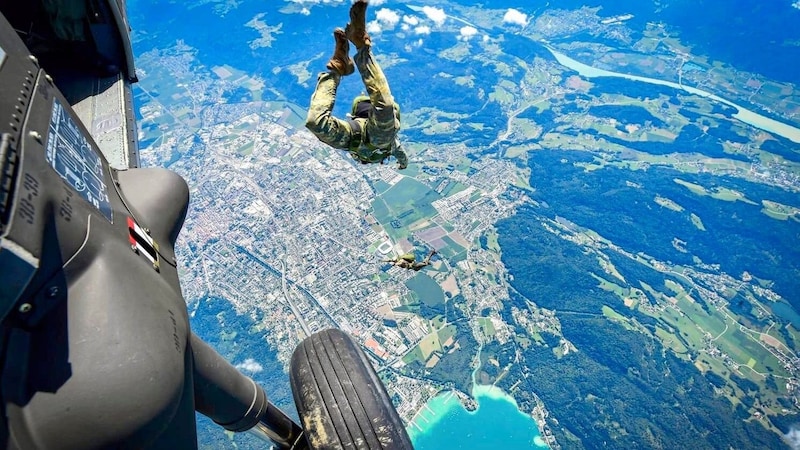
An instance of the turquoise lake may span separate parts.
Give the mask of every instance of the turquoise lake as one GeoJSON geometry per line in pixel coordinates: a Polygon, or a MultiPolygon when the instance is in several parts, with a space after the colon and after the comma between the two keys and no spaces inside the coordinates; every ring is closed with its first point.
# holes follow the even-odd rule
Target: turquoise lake
{"type": "Polygon", "coordinates": [[[536,423],[530,416],[519,411],[513,398],[503,393],[500,389],[481,386],[476,388],[474,394],[478,402],[478,409],[473,412],[465,411],[457,397],[450,392],[443,393],[430,400],[417,415],[408,430],[416,450],[470,449],[474,450],[503,448],[510,449],[536,449],[547,448],[541,437],[536,423]]]}

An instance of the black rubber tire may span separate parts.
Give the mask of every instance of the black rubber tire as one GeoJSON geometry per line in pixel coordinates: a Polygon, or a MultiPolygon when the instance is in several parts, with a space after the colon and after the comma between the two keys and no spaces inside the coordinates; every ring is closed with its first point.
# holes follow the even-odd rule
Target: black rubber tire
{"type": "Polygon", "coordinates": [[[290,379],[295,402],[310,448],[314,450],[329,449],[413,449],[410,439],[384,387],[363,351],[349,335],[337,329],[329,329],[314,334],[303,341],[294,351],[291,362],[290,379]]]}

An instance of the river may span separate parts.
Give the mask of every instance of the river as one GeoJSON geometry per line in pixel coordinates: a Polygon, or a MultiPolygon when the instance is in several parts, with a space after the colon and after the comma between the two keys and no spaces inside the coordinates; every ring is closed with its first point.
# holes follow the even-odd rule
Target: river
{"type": "Polygon", "coordinates": [[[703,90],[668,81],[620,73],[597,68],[584,64],[558,52],[548,46],[545,46],[557,60],[561,64],[577,72],[581,75],[588,78],[603,77],[618,77],[631,80],[671,87],[692,94],[699,95],[730,106],[735,108],[739,111],[733,115],[736,119],[760,129],[779,135],[796,143],[800,143],[800,129],[757,113],[728,100],[703,90]]]}

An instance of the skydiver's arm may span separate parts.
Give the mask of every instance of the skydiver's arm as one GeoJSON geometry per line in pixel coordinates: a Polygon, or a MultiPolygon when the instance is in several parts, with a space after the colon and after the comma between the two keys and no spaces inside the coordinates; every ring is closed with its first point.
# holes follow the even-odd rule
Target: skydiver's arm
{"type": "Polygon", "coordinates": [[[395,140],[392,146],[392,154],[397,160],[399,165],[398,169],[402,170],[408,167],[408,159],[406,154],[403,149],[401,143],[400,145],[399,139],[395,138],[395,140]]]}

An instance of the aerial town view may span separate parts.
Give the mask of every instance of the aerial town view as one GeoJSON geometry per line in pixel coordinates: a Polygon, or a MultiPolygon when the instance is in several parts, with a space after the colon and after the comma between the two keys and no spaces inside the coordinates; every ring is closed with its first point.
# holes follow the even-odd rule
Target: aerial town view
{"type": "MultiPolygon", "coordinates": [[[[195,12],[240,24],[231,32],[252,57],[212,54],[191,38],[147,25],[135,5],[132,16],[139,82],[135,88],[143,166],[165,166],[186,178],[192,198],[177,250],[182,285],[190,314],[211,299],[222,299],[253,325],[243,332],[259,336],[285,366],[300,339],[330,326],[350,332],[367,352],[413,438],[439,421],[431,401],[459,402],[467,411],[482,407],[475,388],[495,389],[536,422],[537,443],[552,448],[576,448],[608,435],[623,443],[642,442],[650,429],[652,445],[683,442],[673,423],[691,421],[685,439],[704,435],[714,422],[728,441],[755,447],[780,443],[800,404],[800,345],[798,225],[800,221],[800,96],[793,80],[742,69],[685,42],[675,28],[634,11],[613,14],[600,7],[533,7],[525,12],[441,2],[437,7],[378,5],[372,33],[402,112],[402,139],[411,164],[403,171],[394,163],[363,165],[322,143],[304,128],[309,96],[331,48],[330,30],[319,28],[319,41],[288,58],[280,43],[328,8],[315,5],[307,15],[290,2],[253,15],[227,2],[200,2],[195,12]],[[410,252],[420,261],[434,251],[429,265],[415,272],[386,262],[410,252]]],[[[360,86],[351,77],[342,81],[342,115],[360,86]]]]}

